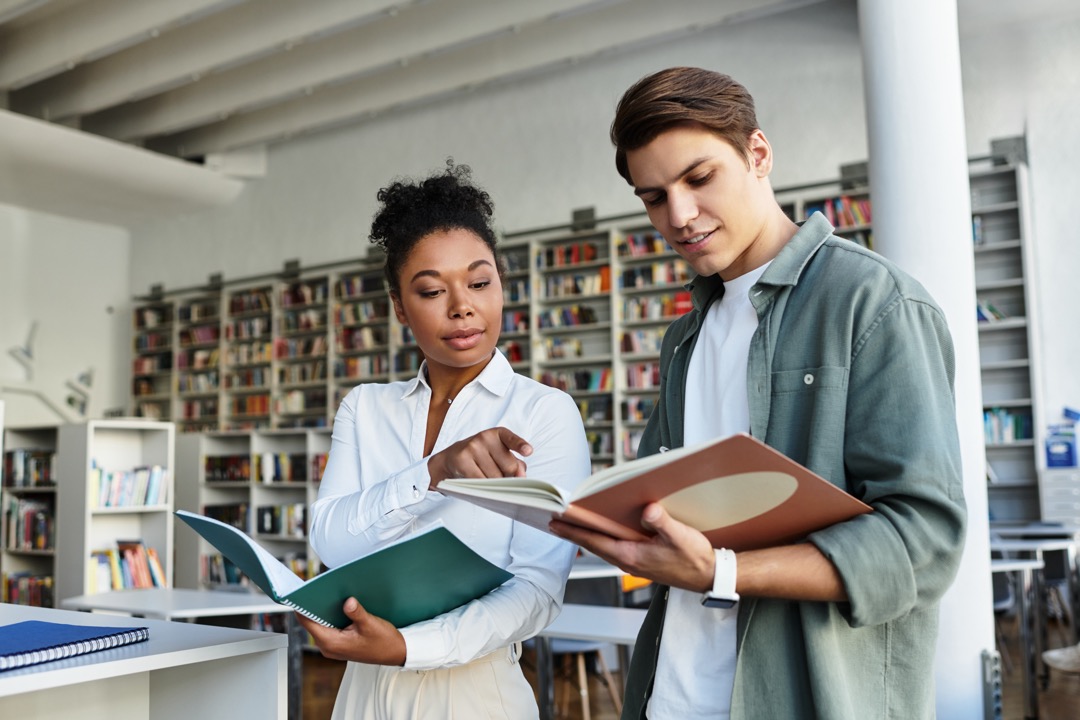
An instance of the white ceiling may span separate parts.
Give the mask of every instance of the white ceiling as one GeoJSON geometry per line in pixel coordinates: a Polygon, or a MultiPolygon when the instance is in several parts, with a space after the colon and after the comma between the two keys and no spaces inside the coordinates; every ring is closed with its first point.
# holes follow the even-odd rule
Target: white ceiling
{"type": "Polygon", "coordinates": [[[0,91],[7,90],[9,110],[180,157],[195,158],[338,126],[491,83],[551,71],[587,57],[815,3],[822,0],[641,0],[55,0],[0,0],[0,91]]]}
{"type": "MultiPolygon", "coordinates": [[[[0,108],[7,104],[7,119],[18,124],[17,116],[84,131],[75,135],[112,139],[123,145],[151,150],[149,155],[201,160],[347,124],[494,83],[508,82],[536,73],[556,72],[584,59],[814,4],[824,0],[247,0],[0,0],[0,108]]],[[[959,0],[961,29],[984,30],[991,26],[1079,12],[1077,0],[959,0]]],[[[0,138],[0,163],[13,152],[11,141],[0,138]]]]}

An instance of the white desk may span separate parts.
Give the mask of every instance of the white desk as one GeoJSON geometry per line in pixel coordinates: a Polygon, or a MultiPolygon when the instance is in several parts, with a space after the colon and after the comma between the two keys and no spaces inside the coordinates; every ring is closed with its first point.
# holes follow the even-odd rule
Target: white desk
{"type": "Polygon", "coordinates": [[[67,609],[89,611],[109,611],[167,620],[192,619],[253,614],[291,612],[290,608],[277,603],[261,593],[200,590],[155,587],[142,589],[123,590],[79,596],[62,600],[61,605],[67,609]]]}
{"type": "Polygon", "coordinates": [[[251,615],[270,613],[288,613],[286,624],[288,631],[288,677],[289,720],[302,720],[302,654],[303,634],[290,608],[276,603],[261,592],[200,590],[156,587],[152,588],[124,590],[78,596],[60,601],[63,608],[90,612],[103,611],[164,620],[195,620],[200,618],[251,615]]]}
{"type": "Polygon", "coordinates": [[[595,556],[580,556],[575,559],[570,572],[569,580],[599,579],[608,578],[621,579],[625,574],[621,569],[595,556]]]}
{"type": "Polygon", "coordinates": [[[1034,573],[1043,569],[1043,561],[1035,559],[1004,559],[992,558],[990,571],[1013,574],[1016,579],[1015,587],[1018,600],[1019,645],[1022,653],[1023,697],[1024,716],[1026,720],[1035,720],[1038,716],[1038,696],[1036,684],[1037,668],[1037,649],[1035,640],[1039,633],[1035,623],[1036,614],[1032,611],[1037,604],[1037,598],[1034,594],[1034,573]]]}
{"type": "MultiPolygon", "coordinates": [[[[647,611],[643,609],[573,604],[564,604],[561,614],[537,636],[538,701],[541,720],[551,720],[554,716],[554,676],[550,639],[558,638],[613,643],[621,647],[633,646],[647,611]]],[[[622,669],[624,678],[627,669],[624,665],[622,669]]]]}
{"type": "Polygon", "coordinates": [[[187,720],[194,718],[201,720],[285,720],[287,712],[286,669],[288,640],[280,634],[113,616],[98,616],[82,613],[0,603],[0,624],[37,620],[87,625],[148,626],[149,641],[0,673],[0,717],[42,720],[187,720]]]}

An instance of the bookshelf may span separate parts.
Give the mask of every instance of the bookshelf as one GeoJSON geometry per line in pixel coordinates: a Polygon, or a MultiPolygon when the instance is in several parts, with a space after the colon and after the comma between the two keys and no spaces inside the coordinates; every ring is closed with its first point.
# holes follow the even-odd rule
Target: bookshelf
{"type": "MultiPolygon", "coordinates": [[[[180,476],[192,480],[177,485],[176,508],[211,516],[240,528],[305,579],[319,572],[320,562],[308,542],[307,509],[317,497],[318,485],[330,448],[331,432],[326,427],[182,434],[177,437],[177,469],[180,476]]],[[[216,550],[187,528],[176,533],[176,587],[193,588],[219,588],[240,583],[241,579],[216,550]]]]}
{"type": "Polygon", "coordinates": [[[139,540],[158,554],[166,585],[172,585],[173,531],[174,423],[140,420],[94,420],[89,422],[61,425],[56,433],[56,464],[58,483],[55,596],[57,600],[109,590],[99,580],[96,552],[103,550],[116,550],[118,541],[139,540]],[[150,471],[155,465],[161,469],[156,482],[149,485],[158,489],[155,493],[143,486],[142,479],[150,481],[150,471]],[[101,491],[103,486],[117,489],[107,496],[101,491]]]}
{"type": "Polygon", "coordinates": [[[215,428],[220,405],[221,369],[221,331],[222,313],[220,292],[187,298],[177,304],[175,353],[177,398],[175,420],[185,432],[215,428]]]}
{"type": "Polygon", "coordinates": [[[332,384],[335,409],[351,388],[362,382],[384,382],[390,378],[390,304],[381,268],[371,266],[349,270],[340,274],[334,284],[333,333],[333,375],[332,384]]]}
{"type": "Polygon", "coordinates": [[[172,403],[173,349],[174,345],[173,328],[175,311],[173,302],[157,300],[135,308],[133,312],[133,373],[132,392],[134,400],[134,415],[151,419],[171,418],[172,403]]]}
{"type": "Polygon", "coordinates": [[[56,454],[58,430],[55,426],[48,427],[6,428],[0,431],[3,462],[0,484],[0,602],[48,607],[55,607],[57,482],[56,454]]]}
{"type": "MultiPolygon", "coordinates": [[[[691,307],[682,284],[692,273],[654,232],[643,214],[599,221],[587,229],[545,229],[504,237],[500,243],[505,263],[503,320],[500,347],[517,371],[572,394],[581,410],[596,469],[634,458],[641,432],[657,398],[659,346],[668,323],[691,307]]],[[[979,325],[981,376],[988,428],[1010,426],[1010,434],[987,434],[987,459],[993,473],[989,488],[991,511],[997,519],[1032,519],[1040,517],[1039,478],[1043,472],[1038,327],[1028,273],[1033,266],[1026,196],[1026,168],[1022,161],[1005,163],[999,157],[971,161],[973,247],[978,309],[989,318],[979,325]]],[[[273,281],[272,312],[274,356],[271,366],[272,401],[269,413],[254,420],[236,412],[207,416],[206,430],[329,427],[339,400],[357,383],[407,379],[414,375],[422,358],[407,329],[398,324],[387,301],[380,258],[372,257],[308,278],[327,290],[311,289],[312,307],[292,307],[284,315],[284,279],[273,281]],[[305,327],[295,311],[309,311],[311,327],[305,327]],[[307,350],[294,350],[302,342],[310,343],[307,350]]],[[[873,249],[872,204],[863,163],[842,167],[840,179],[776,192],[778,201],[791,218],[800,222],[818,209],[832,221],[838,235],[873,249]]],[[[226,388],[231,384],[229,331],[226,327],[226,388]]],[[[180,336],[173,339],[178,359],[184,358],[180,336]]],[[[180,430],[196,429],[196,422],[184,419],[180,430]]],[[[178,317],[187,300],[176,299],[178,317]]],[[[229,394],[220,404],[232,408],[229,394]]],[[[173,327],[185,327],[180,316],[173,327]]]]}
{"type": "Polygon", "coordinates": [[[282,285],[278,292],[279,303],[274,341],[273,405],[277,428],[311,427],[325,427],[328,421],[327,364],[330,344],[327,339],[330,277],[322,276],[295,279],[282,285]]]}
{"type": "Polygon", "coordinates": [[[244,429],[268,427],[270,422],[270,400],[273,354],[273,286],[267,284],[233,290],[227,294],[223,360],[224,398],[221,415],[226,426],[244,429]]]}
{"type": "MultiPolygon", "coordinates": [[[[618,322],[616,372],[619,397],[617,418],[612,418],[618,425],[616,452],[619,462],[635,458],[641,433],[658,398],[660,347],[665,330],[672,320],[692,309],[690,294],[683,287],[694,275],[689,265],[670,249],[661,235],[648,224],[617,231],[615,237],[618,296],[616,317],[618,322]]],[[[612,416],[610,409],[602,406],[588,408],[583,414],[587,424],[601,422],[605,411],[612,416]]]]}
{"type": "Polygon", "coordinates": [[[1041,517],[1039,479],[1044,469],[1041,396],[1038,321],[1029,274],[1034,265],[1027,199],[1027,172],[1024,164],[996,164],[985,161],[973,163],[970,174],[973,244],[985,436],[988,470],[988,503],[994,520],[1029,520],[1041,517]]]}
{"type": "Polygon", "coordinates": [[[504,297],[503,316],[499,347],[516,371],[527,374],[531,368],[532,346],[530,330],[532,313],[531,303],[532,293],[530,246],[527,241],[517,240],[500,243],[504,263],[503,288],[504,297]]]}
{"type": "MultiPolygon", "coordinates": [[[[541,382],[569,393],[582,409],[583,418],[597,416],[597,408],[614,406],[615,399],[614,337],[617,331],[612,283],[614,255],[610,228],[532,238],[533,276],[532,329],[532,376],[541,382]]],[[[615,462],[614,446],[615,430],[613,420],[592,420],[586,430],[595,470],[615,462]]]]}

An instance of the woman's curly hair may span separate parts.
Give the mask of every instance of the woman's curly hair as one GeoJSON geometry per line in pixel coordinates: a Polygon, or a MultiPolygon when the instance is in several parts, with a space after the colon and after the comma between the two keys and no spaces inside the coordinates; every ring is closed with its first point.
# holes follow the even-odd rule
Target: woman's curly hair
{"type": "MultiPolygon", "coordinates": [[[[384,274],[391,292],[397,295],[400,291],[399,274],[411,251],[421,239],[435,232],[459,229],[471,231],[489,247],[498,260],[495,233],[490,225],[494,209],[491,196],[471,182],[471,169],[466,165],[456,165],[448,158],[445,171],[434,174],[420,181],[398,180],[378,191],[377,198],[381,205],[373,220],[369,239],[385,252],[384,274]]],[[[501,270],[501,262],[495,263],[501,270]]]]}

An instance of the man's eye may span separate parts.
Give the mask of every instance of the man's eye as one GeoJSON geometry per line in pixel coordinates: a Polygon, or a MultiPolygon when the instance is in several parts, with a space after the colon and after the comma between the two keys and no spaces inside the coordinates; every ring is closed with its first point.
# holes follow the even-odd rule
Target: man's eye
{"type": "Polygon", "coordinates": [[[654,207],[661,205],[664,201],[665,197],[663,196],[657,196],[651,197],[642,198],[647,206],[654,207]]]}
{"type": "Polygon", "coordinates": [[[707,183],[711,178],[711,173],[709,173],[704,175],[692,178],[688,180],[689,184],[696,186],[702,185],[707,183]]]}

